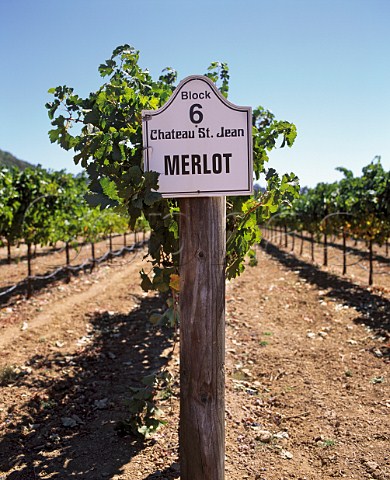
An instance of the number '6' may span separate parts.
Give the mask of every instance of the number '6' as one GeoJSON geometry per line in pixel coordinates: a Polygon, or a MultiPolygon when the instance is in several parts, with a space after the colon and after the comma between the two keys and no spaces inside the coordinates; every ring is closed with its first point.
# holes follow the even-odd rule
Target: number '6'
{"type": "Polygon", "coordinates": [[[201,123],[203,119],[203,114],[199,109],[203,108],[202,107],[202,105],[198,104],[192,104],[189,111],[190,120],[192,123],[197,124],[201,123]]]}

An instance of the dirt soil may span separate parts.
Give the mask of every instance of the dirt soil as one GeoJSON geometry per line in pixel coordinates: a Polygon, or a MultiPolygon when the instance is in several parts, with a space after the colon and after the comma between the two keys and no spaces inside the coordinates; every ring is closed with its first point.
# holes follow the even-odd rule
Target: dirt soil
{"type": "MultiPolygon", "coordinates": [[[[390,399],[389,346],[390,297],[388,288],[368,288],[364,282],[355,282],[297,258],[268,243],[258,250],[259,266],[247,269],[241,277],[227,284],[226,419],[226,480],[265,480],[390,479],[390,399]]],[[[163,306],[155,294],[146,294],[140,289],[138,272],[145,264],[142,251],[101,266],[91,274],[82,273],[67,284],[60,281],[43,288],[29,301],[22,297],[0,308],[0,372],[3,385],[0,389],[0,480],[68,479],[93,480],[104,479],[127,480],[180,479],[178,451],[178,387],[176,379],[173,395],[160,403],[168,423],[149,441],[143,442],[130,436],[118,436],[115,425],[128,416],[126,403],[132,386],[139,386],[143,376],[164,366],[178,378],[178,346],[172,351],[176,333],[156,329],[148,321],[150,314],[163,306]]]]}

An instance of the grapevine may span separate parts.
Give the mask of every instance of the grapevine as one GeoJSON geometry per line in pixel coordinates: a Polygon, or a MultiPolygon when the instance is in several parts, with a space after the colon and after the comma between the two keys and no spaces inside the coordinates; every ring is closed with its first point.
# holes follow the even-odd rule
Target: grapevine
{"type": "MultiPolygon", "coordinates": [[[[150,272],[141,271],[142,287],[146,290],[154,289],[163,292],[169,292],[171,276],[179,274],[179,235],[178,218],[180,211],[177,199],[162,199],[158,191],[158,173],[143,170],[142,125],[141,111],[160,108],[174,91],[177,78],[177,72],[170,67],[165,69],[157,80],[153,79],[148,70],[139,67],[139,52],[127,44],[116,48],[110,58],[99,67],[100,76],[106,80],[101,87],[86,98],[82,98],[75,94],[73,88],[61,86],[48,90],[55,98],[46,104],[53,128],[49,132],[50,140],[65,149],[74,151],[74,161],[85,169],[90,179],[89,187],[96,202],[128,213],[132,229],[141,216],[147,219],[151,228],[151,233],[148,251],[152,267],[150,272]]],[[[281,146],[292,146],[296,136],[296,128],[292,123],[276,120],[273,114],[259,106],[253,113],[253,138],[254,176],[257,180],[264,174],[268,192],[256,198],[240,197],[229,197],[227,201],[227,242],[226,273],[228,278],[233,278],[243,271],[245,257],[261,236],[256,222],[259,215],[265,220],[283,202],[290,202],[298,195],[298,178],[292,173],[280,177],[274,169],[265,167],[269,152],[281,142],[281,146]]],[[[218,85],[222,94],[227,96],[229,89],[229,71],[227,63],[213,61],[205,74],[218,85]]]]}
{"type": "Polygon", "coordinates": [[[373,161],[363,168],[361,176],[354,176],[352,172],[342,167],[337,168],[344,176],[340,181],[332,183],[319,183],[314,188],[304,189],[299,197],[292,202],[291,208],[285,207],[278,210],[271,220],[272,224],[285,228],[291,232],[299,231],[303,240],[303,232],[309,233],[312,253],[312,261],[314,261],[314,241],[322,238],[324,250],[323,265],[326,266],[328,262],[327,254],[328,236],[332,235],[343,238],[343,275],[347,272],[346,257],[346,237],[366,241],[369,255],[369,285],[373,284],[373,244],[384,245],[390,236],[390,172],[384,170],[379,157],[375,157],[373,161]]]}

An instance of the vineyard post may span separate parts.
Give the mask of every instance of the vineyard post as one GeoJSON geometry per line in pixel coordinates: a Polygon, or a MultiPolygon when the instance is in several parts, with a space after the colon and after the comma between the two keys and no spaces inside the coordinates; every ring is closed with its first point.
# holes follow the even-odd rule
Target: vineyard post
{"type": "Polygon", "coordinates": [[[66,241],[65,244],[66,262],[66,279],[67,283],[69,283],[71,279],[69,265],[70,267],[70,248],[69,241],[66,241]]]}
{"type": "Polygon", "coordinates": [[[343,255],[343,270],[342,274],[345,275],[346,275],[347,271],[347,264],[346,245],[346,234],[344,230],[343,229],[342,237],[342,241],[343,249],[342,247],[343,255]]]}
{"type": "Polygon", "coordinates": [[[32,263],[32,257],[31,244],[29,241],[27,244],[27,264],[28,270],[27,283],[27,298],[31,298],[32,294],[32,266],[31,261],[32,263]]]}
{"type": "Polygon", "coordinates": [[[113,250],[112,234],[110,231],[109,236],[109,257],[111,261],[113,250]]]}
{"type": "Polygon", "coordinates": [[[311,250],[311,259],[313,263],[315,259],[314,256],[314,233],[312,233],[310,234],[311,250]]]}
{"type": "Polygon", "coordinates": [[[301,253],[299,253],[301,257],[303,255],[303,251],[304,239],[304,232],[302,231],[300,232],[301,236],[300,252],[301,253]]]}
{"type": "Polygon", "coordinates": [[[96,261],[95,248],[95,244],[93,240],[91,243],[91,250],[92,258],[91,271],[91,273],[93,269],[94,269],[96,261]]]}
{"type": "Polygon", "coordinates": [[[180,424],[181,476],[182,480],[224,480],[225,432],[224,422],[225,410],[224,390],[225,386],[224,360],[225,356],[225,251],[226,247],[225,218],[226,205],[225,197],[212,197],[210,198],[184,198],[180,200],[181,213],[180,228],[180,362],[181,369],[180,378],[181,393],[180,398],[180,424]]]}
{"type": "Polygon", "coordinates": [[[327,233],[324,233],[324,237],[323,252],[323,264],[324,266],[328,266],[328,238],[327,233]]]}
{"type": "Polygon", "coordinates": [[[295,248],[295,234],[296,236],[295,229],[292,233],[291,251],[294,252],[295,248]]]}
{"type": "Polygon", "coordinates": [[[11,244],[10,240],[7,240],[7,263],[10,265],[12,263],[11,254],[11,244]]]}
{"type": "Polygon", "coordinates": [[[370,237],[369,242],[369,247],[368,245],[369,251],[369,284],[370,286],[373,285],[373,241],[370,237]]]}
{"type": "Polygon", "coordinates": [[[288,246],[288,233],[287,226],[285,223],[284,228],[284,245],[286,249],[288,246]]]}

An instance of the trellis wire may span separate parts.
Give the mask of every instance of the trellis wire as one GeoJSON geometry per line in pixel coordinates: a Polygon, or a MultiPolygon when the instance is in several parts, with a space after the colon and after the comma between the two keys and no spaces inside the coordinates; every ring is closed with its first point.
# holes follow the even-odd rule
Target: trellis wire
{"type": "Polygon", "coordinates": [[[73,272],[77,272],[86,268],[87,267],[91,267],[97,264],[99,264],[112,257],[117,257],[121,256],[125,252],[131,252],[147,243],[147,239],[146,241],[139,242],[131,246],[125,246],[118,250],[113,252],[108,251],[100,257],[94,260],[89,259],[85,261],[80,265],[74,266],[69,265],[60,267],[53,272],[47,275],[39,275],[29,276],[24,279],[6,290],[0,293],[0,297],[5,296],[12,292],[14,290],[29,282],[37,280],[47,280],[53,278],[59,274],[59,273],[71,271],[73,272]]]}

